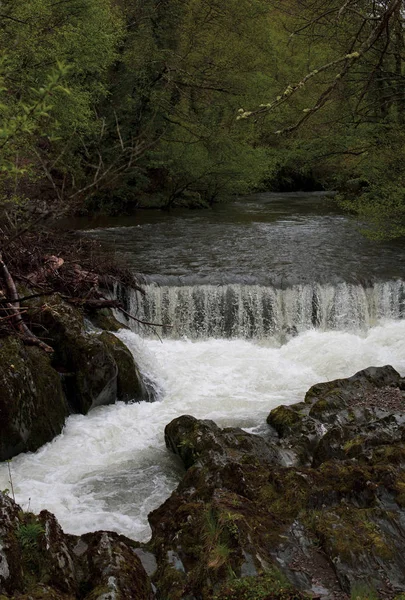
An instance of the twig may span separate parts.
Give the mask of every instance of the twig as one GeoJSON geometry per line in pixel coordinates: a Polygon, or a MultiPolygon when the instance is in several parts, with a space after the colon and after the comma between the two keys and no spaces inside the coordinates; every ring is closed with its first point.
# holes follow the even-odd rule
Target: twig
{"type": "Polygon", "coordinates": [[[10,483],[13,500],[15,503],[15,496],[13,482],[11,472],[10,464],[10,460],[8,460],[7,463],[8,467],[9,479],[9,483],[10,483]]]}
{"type": "MultiPolygon", "coordinates": [[[[17,299],[20,303],[24,301],[46,296],[53,295],[58,292],[55,290],[53,291],[34,294],[20,298],[17,299]]],[[[0,304],[3,304],[13,302],[13,300],[8,298],[0,298],[0,304]]]]}
{"type": "Polygon", "coordinates": [[[115,308],[117,308],[125,315],[129,318],[132,319],[141,324],[154,327],[170,328],[174,327],[172,325],[160,324],[151,322],[147,322],[140,319],[132,315],[122,308],[122,306],[118,306],[115,308]]]}
{"type": "MultiPolygon", "coordinates": [[[[5,316],[6,317],[0,317],[0,321],[12,320],[16,316],[14,312],[13,314],[5,316]]],[[[21,311],[17,314],[21,315],[27,313],[27,309],[21,311]]]]}
{"type": "Polygon", "coordinates": [[[53,353],[53,349],[34,335],[22,319],[18,293],[13,279],[0,253],[0,272],[5,282],[7,293],[11,299],[11,302],[6,305],[13,313],[15,324],[22,336],[24,343],[38,346],[46,352],[49,353],[53,353]]]}

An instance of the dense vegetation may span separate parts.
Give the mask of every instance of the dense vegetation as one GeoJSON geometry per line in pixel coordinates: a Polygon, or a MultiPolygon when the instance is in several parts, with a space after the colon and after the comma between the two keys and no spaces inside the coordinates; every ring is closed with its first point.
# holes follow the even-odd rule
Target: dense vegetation
{"type": "Polygon", "coordinates": [[[151,202],[168,207],[180,203],[203,206],[252,189],[289,189],[321,187],[342,190],[341,200],[373,221],[385,235],[401,235],[404,212],[404,157],[405,116],[403,0],[287,0],[281,3],[270,0],[31,0],[3,0],[0,9],[0,190],[3,212],[9,218],[48,210],[53,205],[58,210],[123,212],[151,202]]]}

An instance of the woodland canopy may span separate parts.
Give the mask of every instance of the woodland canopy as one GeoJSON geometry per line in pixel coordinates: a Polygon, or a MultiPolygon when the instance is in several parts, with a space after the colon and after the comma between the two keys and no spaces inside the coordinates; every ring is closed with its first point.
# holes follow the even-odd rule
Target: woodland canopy
{"type": "Polygon", "coordinates": [[[0,191],[2,216],[10,221],[49,210],[83,212],[101,211],[121,213],[146,204],[170,207],[179,203],[200,207],[253,190],[338,189],[342,204],[368,218],[375,235],[403,235],[405,204],[405,161],[404,0],[226,0],[4,0],[0,3],[0,191]]]}

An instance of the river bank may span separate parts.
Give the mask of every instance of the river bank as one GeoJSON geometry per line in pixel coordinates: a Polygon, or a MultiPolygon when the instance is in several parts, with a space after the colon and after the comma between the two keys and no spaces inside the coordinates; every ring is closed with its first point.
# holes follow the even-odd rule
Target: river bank
{"type": "Polygon", "coordinates": [[[0,592],[8,599],[97,600],[113,597],[119,600],[183,599],[252,600],[271,598],[286,600],[313,598],[345,600],[349,597],[399,599],[405,590],[402,547],[404,542],[403,519],[405,396],[405,381],[392,367],[366,369],[349,378],[312,386],[300,403],[274,408],[257,436],[237,428],[220,428],[212,421],[184,415],[175,419],[165,427],[166,447],[180,458],[185,468],[177,488],[163,504],[149,514],[153,537],[145,545],[105,531],[77,536],[65,535],[52,514],[44,510],[37,516],[24,512],[8,497],[0,494],[2,548],[0,567],[0,592]]]}
{"type": "MultiPolygon", "coordinates": [[[[48,298],[40,300],[39,319],[33,331],[57,349],[51,367],[60,380],[76,382],[70,389],[70,403],[75,403],[81,382],[88,391],[88,381],[112,349],[105,350],[104,340],[117,341],[132,355],[155,402],[118,403],[96,406],[94,394],[86,395],[86,410],[73,410],[66,420],[61,434],[35,452],[16,455],[9,464],[0,464],[0,489],[10,488],[11,476],[16,500],[23,510],[38,513],[46,509],[55,514],[67,536],[83,537],[90,531],[113,531],[128,538],[122,542],[132,548],[141,544],[149,562],[157,561],[158,569],[152,579],[161,596],[171,599],[166,587],[173,584],[176,594],[199,598],[200,591],[207,598],[236,598],[251,586],[255,594],[282,593],[290,574],[272,570],[275,558],[270,551],[269,570],[262,574],[263,567],[244,559],[242,546],[228,553],[233,574],[223,569],[229,541],[223,527],[224,515],[212,519],[212,499],[203,494],[211,487],[204,484],[195,506],[181,509],[177,524],[198,509],[199,530],[213,531],[212,555],[205,566],[212,575],[203,580],[191,563],[201,550],[203,565],[212,550],[185,547],[181,556],[170,540],[159,541],[161,523],[168,519],[163,507],[173,505],[177,486],[184,490],[184,468],[194,469],[165,448],[164,427],[187,413],[199,422],[211,420],[220,428],[244,428],[240,436],[265,436],[271,455],[291,457],[298,443],[285,439],[265,422],[270,410],[302,402],[308,389],[319,382],[343,378],[369,366],[392,365],[401,375],[405,374],[405,323],[403,312],[404,285],[399,276],[403,255],[388,243],[382,250],[380,263],[354,235],[349,222],[311,198],[308,205],[302,198],[283,208],[276,202],[247,202],[247,213],[238,205],[230,218],[205,215],[170,215],[166,221],[133,225],[85,232],[85,237],[103,238],[107,248],[114,248],[106,238],[116,239],[116,254],[131,261],[139,251],[140,261],[149,260],[144,295],[124,283],[114,288],[123,309],[141,320],[160,319],[166,326],[159,329],[160,340],[151,328],[129,319],[130,327],[107,335],[99,330],[111,320],[105,316],[92,325],[75,300],[68,306],[65,326],[58,324],[53,334],[50,324],[63,311],[48,298]],[[285,277],[297,256],[302,283],[285,277]],[[83,353],[86,346],[104,348],[101,353],[81,355],[72,349],[75,342],[83,353]],[[278,287],[267,277],[274,264],[284,284],[278,287]],[[256,236],[261,255],[242,252],[256,236]],[[80,327],[75,327],[72,312],[80,311],[80,327]],[[65,327],[65,339],[58,342],[55,333],[65,327]],[[340,244],[334,245],[333,232],[340,231],[340,244]],[[323,269],[325,282],[312,278],[323,269]],[[366,262],[355,261],[358,249],[366,262]],[[364,280],[363,274],[370,265],[371,275],[364,280]],[[320,230],[320,248],[314,233],[320,230]],[[162,543],[168,552],[159,556],[162,543]],[[294,241],[301,240],[297,255],[294,241]],[[338,270],[345,274],[335,281],[338,270]],[[87,376],[78,375],[86,366],[87,376]]],[[[376,404],[396,414],[401,412],[402,390],[397,386],[365,392],[363,407],[372,421],[376,404]]],[[[363,460],[336,447],[336,455],[327,460],[342,462],[342,472],[363,460]]],[[[288,469],[296,490],[302,487],[294,465],[271,463],[262,466],[268,474],[279,468],[288,469]]],[[[305,474],[322,488],[318,473],[322,466],[304,464],[305,474]]],[[[292,578],[287,594],[311,593],[309,583],[297,585],[292,578]]],[[[257,458],[247,450],[241,466],[243,479],[246,465],[256,465],[257,458]]],[[[348,594],[355,582],[344,582],[344,576],[335,593],[348,594]]],[[[224,454],[233,457],[235,448],[222,451],[213,460],[220,463],[224,454]]],[[[392,599],[397,591],[384,589],[378,580],[375,585],[392,599]]],[[[189,448],[188,434],[179,441],[180,449],[189,448]]],[[[321,420],[317,426],[326,435],[329,425],[321,420]]],[[[239,492],[219,484],[225,495],[239,492]]],[[[75,278],[78,270],[69,262],[68,271],[75,278]]],[[[107,360],[111,374],[118,360],[107,360]]],[[[275,491],[275,508],[284,504],[275,491]]],[[[222,476],[212,464],[214,479],[222,476]]],[[[393,454],[400,457],[402,440],[393,454]]],[[[342,415],[335,413],[331,420],[339,421],[342,415]]],[[[287,485],[281,496],[291,492],[287,485]]],[[[57,282],[58,269],[51,279],[57,282]]]]}

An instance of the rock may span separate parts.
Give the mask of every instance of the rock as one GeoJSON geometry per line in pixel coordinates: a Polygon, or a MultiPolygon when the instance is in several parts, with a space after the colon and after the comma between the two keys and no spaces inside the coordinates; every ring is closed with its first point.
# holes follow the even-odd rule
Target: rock
{"type": "Polygon", "coordinates": [[[148,516],[153,531],[149,548],[156,556],[157,568],[152,577],[160,595],[174,600],[188,598],[207,600],[213,598],[234,599],[262,597],[289,598],[312,597],[328,599],[362,595],[356,590],[367,589],[376,597],[394,599],[405,592],[405,415],[403,407],[403,379],[390,367],[365,369],[350,378],[313,386],[302,403],[274,409],[267,420],[277,433],[265,440],[236,429],[221,429],[211,421],[201,421],[189,416],[178,417],[165,428],[166,446],[181,458],[187,471],[177,489],[167,501],[148,516]],[[286,595],[281,596],[275,582],[281,582],[286,595]],[[287,452],[291,458],[291,466],[285,467],[287,452]]]}
{"type": "Polygon", "coordinates": [[[276,463],[279,459],[278,452],[261,437],[249,434],[238,428],[228,428],[221,430],[213,421],[205,420],[198,420],[191,416],[186,415],[175,419],[165,428],[165,442],[167,447],[181,458],[185,467],[189,468],[197,462],[201,464],[209,459],[218,463],[226,464],[230,459],[237,461],[238,457],[244,457],[249,453],[255,456],[255,462],[276,463]]]}
{"type": "Polygon", "coordinates": [[[111,532],[97,532],[82,536],[82,540],[88,544],[87,556],[89,576],[88,585],[93,588],[91,592],[85,596],[85,600],[106,600],[110,598],[116,600],[149,600],[152,595],[152,588],[148,577],[136,553],[125,538],[111,532]]]}
{"type": "Polygon", "coordinates": [[[22,589],[22,570],[21,549],[14,534],[19,524],[19,517],[18,519],[19,507],[6,495],[0,493],[0,594],[9,594],[22,589]]]}
{"type": "Polygon", "coordinates": [[[370,389],[380,388],[388,386],[399,387],[403,384],[403,380],[400,375],[393,367],[388,365],[383,367],[370,367],[360,371],[351,377],[318,384],[312,386],[305,396],[305,402],[313,404],[322,400],[328,403],[335,402],[337,408],[342,408],[348,401],[352,401],[361,396],[370,389]]]}
{"type": "Polygon", "coordinates": [[[149,400],[149,396],[141,375],[136,365],[132,354],[125,344],[118,338],[110,332],[103,332],[98,338],[110,352],[114,359],[118,369],[117,378],[117,399],[125,402],[134,401],[149,400]]]}
{"type": "Polygon", "coordinates": [[[94,325],[100,329],[111,332],[116,332],[122,329],[129,329],[127,325],[125,325],[120,322],[115,318],[111,309],[109,308],[104,308],[92,311],[89,316],[91,321],[94,325]]]}
{"type": "Polygon", "coordinates": [[[50,441],[61,432],[66,418],[71,413],[86,413],[94,407],[113,403],[117,400],[128,401],[152,400],[152,396],[147,390],[131,353],[124,343],[107,331],[100,334],[86,332],[83,314],[56,295],[49,304],[42,305],[38,299],[31,301],[31,310],[35,311],[36,332],[40,337],[46,331],[47,340],[55,351],[50,359],[40,348],[24,346],[17,337],[1,338],[0,343],[0,460],[6,460],[21,452],[37,450],[43,444],[50,441]]]}
{"type": "Polygon", "coordinates": [[[133,547],[134,543],[124,537],[111,532],[98,532],[78,536],[65,535],[54,516],[46,511],[42,511],[39,516],[24,512],[9,498],[0,492],[0,599],[3,595],[14,600],[73,600],[79,598],[86,600],[151,600],[153,594],[149,579],[133,547]]]}
{"type": "Polygon", "coordinates": [[[85,414],[94,407],[115,402],[117,393],[117,366],[109,350],[98,337],[85,331],[83,316],[78,310],[59,299],[55,298],[52,305],[45,305],[38,318],[41,325],[46,329],[50,344],[55,350],[53,361],[54,367],[64,373],[65,392],[72,411],[85,414]]]}
{"type": "Polygon", "coordinates": [[[60,433],[63,427],[65,419],[69,412],[68,406],[63,394],[61,382],[59,375],[51,366],[49,357],[39,348],[25,346],[16,336],[0,339],[0,460],[7,460],[20,452],[34,451],[60,433]]]}

